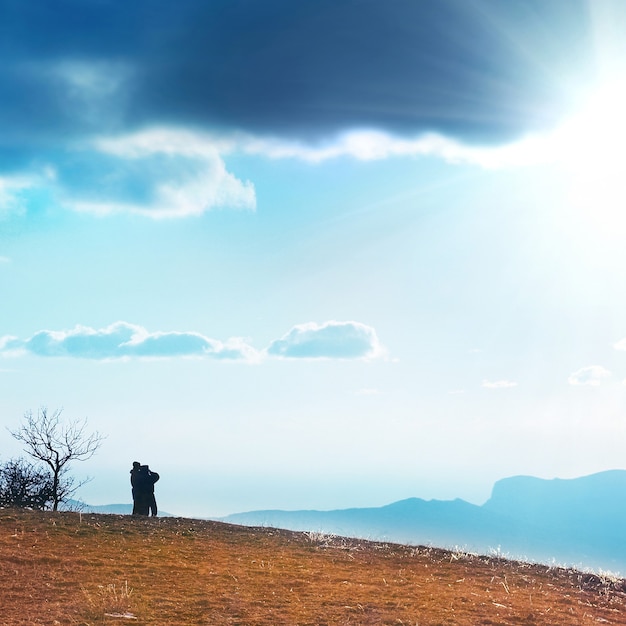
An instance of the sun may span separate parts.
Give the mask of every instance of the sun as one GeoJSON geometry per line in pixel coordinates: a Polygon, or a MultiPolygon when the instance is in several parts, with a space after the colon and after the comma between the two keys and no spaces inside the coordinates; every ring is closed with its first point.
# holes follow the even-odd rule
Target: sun
{"type": "Polygon", "coordinates": [[[588,225],[607,234],[626,234],[626,76],[621,79],[612,81],[594,89],[585,100],[579,111],[567,120],[550,138],[554,160],[564,174],[567,188],[566,195],[571,209],[584,218],[588,225]]]}

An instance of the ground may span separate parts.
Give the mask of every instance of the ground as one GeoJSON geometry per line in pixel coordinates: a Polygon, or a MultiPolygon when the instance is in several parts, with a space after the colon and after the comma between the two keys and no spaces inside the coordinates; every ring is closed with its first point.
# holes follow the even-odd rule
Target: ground
{"type": "Polygon", "coordinates": [[[130,516],[40,512],[0,509],[0,621],[3,626],[44,624],[51,625],[139,624],[144,625],[336,626],[395,625],[432,626],[626,624],[626,581],[572,570],[423,547],[413,547],[264,528],[250,528],[183,518],[138,518],[130,516]]]}

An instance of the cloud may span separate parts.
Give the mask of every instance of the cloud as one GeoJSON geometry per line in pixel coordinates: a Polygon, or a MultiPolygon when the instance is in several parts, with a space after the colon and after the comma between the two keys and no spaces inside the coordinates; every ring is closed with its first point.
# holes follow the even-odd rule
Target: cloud
{"type": "Polygon", "coordinates": [[[436,157],[453,164],[468,164],[490,169],[524,166],[553,161],[557,158],[555,142],[552,134],[528,136],[516,141],[497,146],[467,144],[440,134],[430,132],[412,136],[397,136],[384,131],[360,129],[348,131],[323,142],[309,143],[262,137],[239,137],[239,141],[234,144],[245,153],[264,156],[275,159],[292,158],[314,163],[344,157],[362,161],[372,161],[400,157],[436,157]]]}
{"type": "Polygon", "coordinates": [[[10,176],[0,176],[0,219],[4,216],[23,213],[27,207],[27,203],[26,196],[29,190],[37,186],[38,182],[35,177],[28,175],[12,175],[10,176]]]}
{"type": "Polygon", "coordinates": [[[124,61],[101,59],[92,60],[68,58],[49,62],[44,61],[38,64],[32,64],[28,69],[42,80],[50,83],[51,90],[55,92],[60,106],[84,124],[90,126],[100,125],[111,126],[122,117],[131,90],[132,68],[124,61]]]}
{"type": "Polygon", "coordinates": [[[241,133],[208,132],[180,127],[157,126],[129,134],[97,137],[79,144],[74,154],[57,164],[57,194],[74,210],[102,215],[129,213],[155,218],[176,218],[198,215],[217,207],[241,208],[252,210],[256,209],[256,196],[253,183],[239,179],[225,168],[224,155],[247,154],[273,159],[294,159],[317,163],[331,159],[348,158],[367,161],[401,157],[433,156],[454,163],[466,163],[486,168],[494,168],[528,164],[549,153],[544,146],[540,150],[531,139],[500,147],[467,146],[454,140],[431,133],[411,138],[396,137],[382,131],[366,130],[350,131],[320,143],[295,142],[275,137],[264,137],[241,133]]]}
{"type": "Polygon", "coordinates": [[[563,84],[567,79],[566,67],[583,77],[591,62],[586,63],[593,27],[585,2],[549,3],[539,0],[514,3],[486,0],[478,3],[362,0],[359,4],[322,0],[310,4],[288,0],[235,0],[224,4],[199,0],[140,0],[122,5],[114,2],[3,3],[0,74],[0,127],[25,136],[71,136],[113,124],[122,129],[140,128],[164,121],[184,126],[237,128],[252,133],[297,137],[324,136],[357,127],[375,127],[399,134],[434,131],[466,140],[503,139],[551,123],[563,108],[563,84]],[[47,103],[34,116],[32,103],[47,103]]]}
{"type": "Polygon", "coordinates": [[[80,325],[70,330],[41,330],[26,339],[10,336],[0,337],[0,355],[11,356],[29,354],[41,357],[61,357],[98,360],[108,360],[138,358],[153,359],[191,357],[250,362],[259,362],[265,357],[294,358],[367,359],[382,355],[383,351],[374,329],[358,322],[340,322],[330,321],[320,325],[313,323],[296,326],[284,337],[271,343],[267,351],[258,351],[242,338],[232,338],[223,342],[196,332],[163,331],[151,332],[138,325],[119,321],[104,328],[98,329],[80,325]]]}
{"type": "Polygon", "coordinates": [[[102,215],[117,213],[133,213],[157,219],[198,215],[215,208],[225,207],[255,210],[256,204],[255,189],[251,182],[240,180],[228,171],[220,153],[228,148],[226,142],[202,133],[182,129],[155,128],[127,135],[99,137],[83,144],[78,151],[92,163],[75,164],[73,168],[66,167],[61,175],[65,188],[65,203],[74,210],[102,215]]]}
{"type": "Polygon", "coordinates": [[[104,215],[116,213],[131,213],[159,219],[198,215],[217,207],[256,209],[256,195],[251,181],[242,181],[226,169],[223,157],[238,152],[273,159],[296,159],[316,163],[341,157],[366,161],[402,157],[432,156],[454,163],[467,163],[486,168],[494,168],[528,164],[548,153],[544,146],[537,147],[536,140],[528,139],[499,148],[467,146],[448,138],[430,133],[412,138],[397,137],[381,131],[368,130],[350,131],[321,143],[306,143],[240,133],[212,133],[180,127],[155,126],[135,133],[116,136],[101,136],[83,143],[76,151],[81,157],[60,165],[57,178],[67,205],[75,210],[104,215]]]}
{"type": "Polygon", "coordinates": [[[362,323],[351,321],[342,322],[334,321],[329,321],[322,324],[310,323],[295,326],[285,335],[280,339],[273,341],[267,349],[268,355],[286,358],[295,358],[314,359],[318,358],[349,359],[367,359],[376,357],[381,355],[383,350],[374,329],[362,323]]]}
{"type": "Polygon", "coordinates": [[[101,60],[93,61],[70,59],[66,59],[57,62],[46,68],[51,78],[56,79],[65,85],[69,92],[69,96],[80,100],[81,104],[92,101],[107,98],[121,90],[130,77],[131,71],[129,67],[122,62],[108,61],[101,60]]]}
{"type": "Polygon", "coordinates": [[[196,216],[217,208],[256,210],[256,195],[254,185],[248,181],[243,181],[227,170],[222,155],[233,150],[233,141],[215,135],[182,129],[155,128],[131,134],[102,136],[86,139],[45,155],[44,164],[38,163],[36,170],[0,176],[0,217],[23,213],[43,199],[76,211],[105,215],[124,213],[141,215],[156,219],[196,216]]]}
{"type": "Polygon", "coordinates": [[[626,338],[624,338],[616,343],[613,347],[617,350],[622,351],[626,351],[626,338]]]}
{"type": "Polygon", "coordinates": [[[232,151],[235,145],[233,139],[228,139],[218,134],[166,126],[155,126],[148,129],[126,135],[116,136],[100,136],[90,141],[91,145],[101,152],[111,154],[124,159],[136,159],[143,158],[156,154],[204,159],[212,158],[215,154],[232,151]]]}
{"type": "Polygon", "coordinates": [[[102,329],[95,329],[80,325],[69,331],[56,331],[42,330],[25,340],[20,340],[14,337],[5,337],[0,339],[0,353],[27,353],[43,357],[67,357],[100,360],[118,359],[135,357],[144,358],[201,357],[251,361],[257,360],[257,352],[241,339],[232,339],[224,343],[193,332],[160,332],[150,333],[139,326],[120,321],[102,329]]]}
{"type": "Polygon", "coordinates": [[[243,154],[272,159],[295,159],[313,163],[342,158],[366,161],[400,158],[433,157],[454,164],[467,164],[488,169],[524,166],[557,160],[560,148],[558,132],[541,136],[529,137],[501,146],[471,145],[434,133],[402,137],[378,130],[352,130],[321,140],[305,142],[239,132],[211,132],[175,126],[154,126],[137,132],[115,135],[100,135],[84,139],[50,155],[48,164],[35,173],[0,177],[0,214],[25,212],[31,193],[34,198],[49,197],[59,204],[73,210],[97,215],[132,214],[158,219],[198,216],[217,208],[256,210],[256,191],[252,182],[239,179],[227,168],[223,157],[233,154],[243,154]]]}
{"type": "Polygon", "coordinates": [[[603,380],[611,376],[611,372],[601,366],[595,365],[593,366],[583,367],[569,376],[568,383],[575,386],[599,386],[603,380]]]}
{"type": "Polygon", "coordinates": [[[518,384],[517,382],[506,380],[490,381],[486,379],[482,381],[482,387],[490,389],[500,389],[516,387],[518,384]]]}
{"type": "Polygon", "coordinates": [[[236,0],[225,4],[196,0],[139,0],[123,6],[109,2],[59,3],[4,3],[0,23],[0,215],[23,212],[42,195],[54,205],[99,215],[132,214],[158,219],[197,216],[216,208],[256,209],[255,185],[226,168],[225,155],[236,153],[317,163],[339,158],[365,160],[427,156],[489,168],[525,165],[554,151],[539,134],[562,118],[565,108],[561,82],[567,65],[583,76],[591,23],[582,3],[549,6],[540,0],[519,4],[487,0],[477,3],[362,0],[359,4],[322,0],[313,4],[281,0],[236,0]],[[38,176],[24,184],[11,177],[18,170],[27,177],[44,162],[55,179],[38,176]],[[556,82],[546,58],[558,69],[556,82]]]}

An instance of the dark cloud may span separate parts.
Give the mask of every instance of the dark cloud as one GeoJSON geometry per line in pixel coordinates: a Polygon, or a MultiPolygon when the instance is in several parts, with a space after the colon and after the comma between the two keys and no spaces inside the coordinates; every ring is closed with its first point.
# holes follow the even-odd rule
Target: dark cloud
{"type": "Polygon", "coordinates": [[[17,142],[51,140],[60,133],[70,137],[86,132],[121,130],[152,124],[190,124],[215,127],[226,126],[254,132],[304,137],[333,133],[349,127],[368,126],[401,133],[434,130],[468,140],[492,140],[506,138],[553,121],[564,105],[564,69],[582,74],[589,69],[583,61],[589,42],[588,18],[583,0],[389,0],[321,0],[296,2],[292,0],[136,0],[126,3],[110,0],[48,0],[44,2],[0,0],[0,122],[5,140],[0,152],[17,142]]]}

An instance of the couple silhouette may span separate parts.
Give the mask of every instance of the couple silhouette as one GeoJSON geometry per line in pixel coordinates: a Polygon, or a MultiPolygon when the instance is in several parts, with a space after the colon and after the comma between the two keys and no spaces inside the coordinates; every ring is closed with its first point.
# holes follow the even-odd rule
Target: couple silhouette
{"type": "Polygon", "coordinates": [[[159,474],[150,470],[148,465],[141,465],[139,462],[135,461],[130,472],[130,477],[132,489],[133,503],[132,515],[157,516],[157,507],[154,490],[154,485],[160,478],[159,474]]]}

